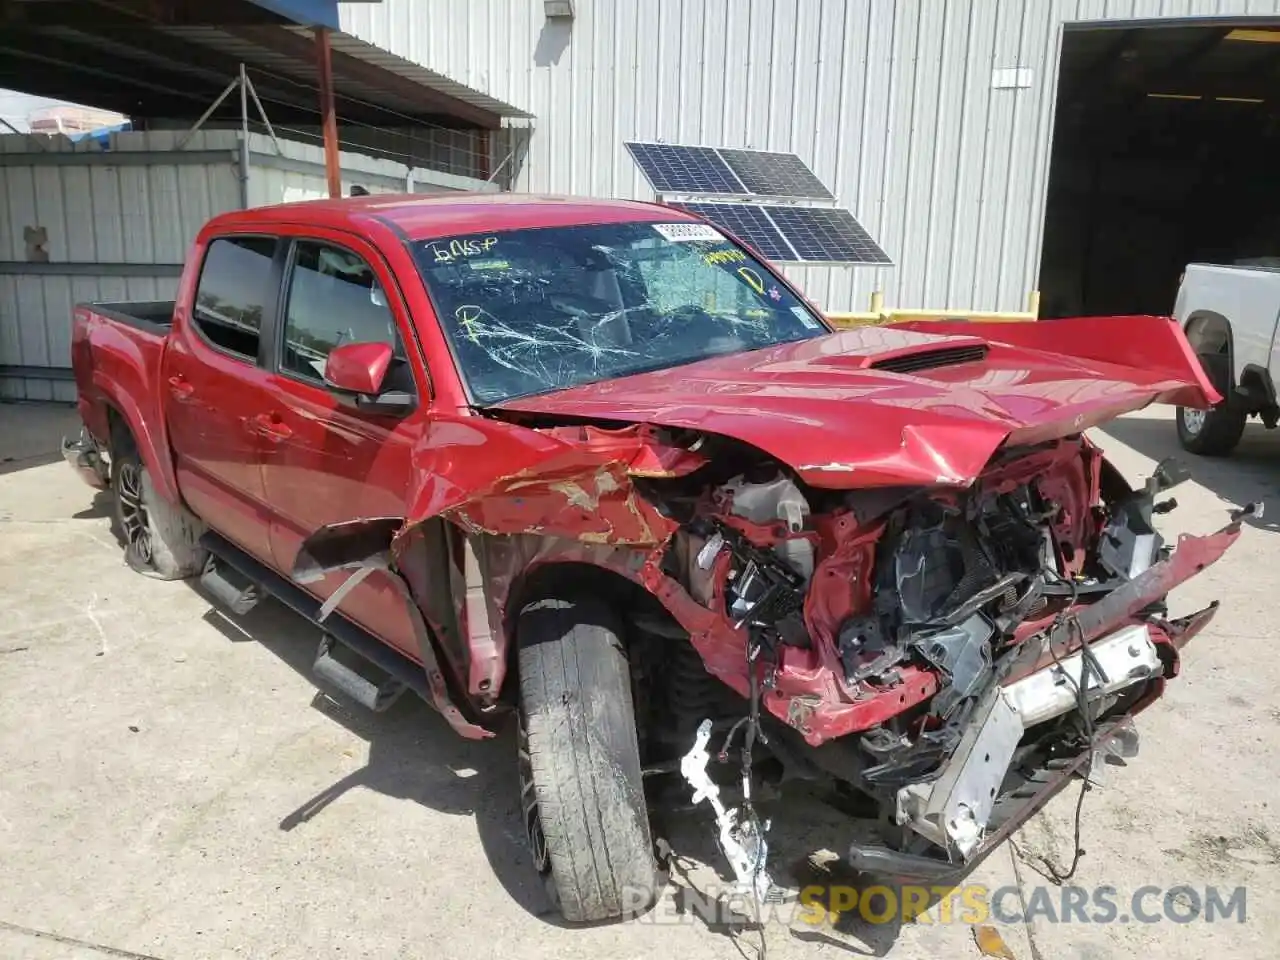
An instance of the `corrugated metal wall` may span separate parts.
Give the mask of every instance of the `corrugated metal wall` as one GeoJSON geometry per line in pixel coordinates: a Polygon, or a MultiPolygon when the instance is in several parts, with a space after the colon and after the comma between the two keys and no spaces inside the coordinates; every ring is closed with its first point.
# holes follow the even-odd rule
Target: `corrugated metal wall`
{"type": "MultiPolygon", "coordinates": [[[[200,131],[177,153],[182,131],[125,132],[113,136],[112,151],[103,155],[92,142],[11,135],[0,136],[0,367],[69,368],[72,306],[83,301],[172,299],[189,245],[210,216],[241,207],[237,132],[200,131]],[[28,229],[45,231],[47,262],[29,249],[28,229]]],[[[327,197],[322,148],[282,139],[279,155],[267,135],[250,134],[249,202],[253,206],[327,197]]],[[[375,193],[412,191],[419,193],[498,188],[470,179],[344,152],[341,156],[344,194],[356,182],[375,193]]],[[[74,401],[75,385],[67,379],[43,378],[29,368],[26,376],[0,376],[0,398],[74,401]]]]}
{"type": "MultiPolygon", "coordinates": [[[[64,138],[0,136],[0,315],[0,365],[63,368],[70,365],[71,315],[75,303],[87,300],[167,299],[172,296],[178,269],[189,242],[202,222],[215,212],[238,205],[239,188],[230,145],[206,142],[218,134],[200,134],[187,146],[206,161],[182,166],[135,163],[104,164],[89,140],[73,144],[64,138]],[[26,231],[44,229],[48,263],[32,262],[26,231]],[[219,163],[206,152],[221,146],[219,163]]],[[[0,378],[0,396],[38,400],[75,400],[75,384],[62,379],[0,378]]],[[[121,150],[171,150],[178,133],[121,134],[121,150]]]]}
{"type": "Polygon", "coordinates": [[[378,4],[343,4],[343,30],[535,113],[536,127],[517,189],[642,199],[653,196],[620,144],[627,138],[793,150],[806,159],[895,259],[894,269],[806,268],[789,271],[815,300],[832,310],[865,309],[871,290],[883,290],[889,305],[1018,311],[1037,279],[1062,23],[1080,21],[1280,14],[1280,0],[576,0],[573,22],[545,19],[542,0],[385,0],[378,4]],[[993,89],[993,69],[1029,68],[1030,87],[993,89]]]}

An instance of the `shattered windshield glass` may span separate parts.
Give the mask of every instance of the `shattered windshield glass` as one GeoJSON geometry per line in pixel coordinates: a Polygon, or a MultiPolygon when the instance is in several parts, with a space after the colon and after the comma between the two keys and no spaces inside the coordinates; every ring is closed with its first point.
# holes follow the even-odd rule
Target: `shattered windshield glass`
{"type": "Polygon", "coordinates": [[[716,355],[739,352],[813,337],[828,331],[812,309],[789,292],[760,262],[707,224],[639,222],[511,230],[421,241],[413,245],[418,264],[476,403],[490,403],[686,363],[716,355]]]}

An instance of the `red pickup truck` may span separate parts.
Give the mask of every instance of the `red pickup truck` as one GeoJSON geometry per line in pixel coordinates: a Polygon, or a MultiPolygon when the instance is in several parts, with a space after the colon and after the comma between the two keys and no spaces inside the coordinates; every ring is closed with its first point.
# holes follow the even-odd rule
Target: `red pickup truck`
{"type": "Polygon", "coordinates": [[[174,303],[79,305],[72,356],[84,430],[63,452],[91,485],[113,488],[128,562],[153,577],[194,579],[235,612],[272,595],[319,625],[318,678],[374,710],[412,690],[466,737],[489,737],[514,715],[523,809],[534,861],[568,920],[601,920],[645,909],[664,883],[650,818],[667,782],[712,806],[719,842],[744,890],[769,895],[768,843],[754,804],[782,780],[799,777],[858,801],[880,838],[848,849],[855,867],[884,875],[942,880],[969,869],[1104,750],[1132,747],[1131,721],[1178,671],[1178,650],[1211,619],[1215,607],[1171,620],[1165,594],[1218,558],[1239,534],[1239,515],[1216,534],[1165,545],[1150,524],[1177,472],[1167,464],[1134,490],[1083,431],[1153,401],[1205,408],[1218,400],[1178,327],[1165,317],[1091,318],[1027,324],[933,323],[837,331],[773,268],[736,239],[675,208],[636,203],[483,195],[424,199],[369,197],[262,208],[215,217],[196,239],[174,303]]]}

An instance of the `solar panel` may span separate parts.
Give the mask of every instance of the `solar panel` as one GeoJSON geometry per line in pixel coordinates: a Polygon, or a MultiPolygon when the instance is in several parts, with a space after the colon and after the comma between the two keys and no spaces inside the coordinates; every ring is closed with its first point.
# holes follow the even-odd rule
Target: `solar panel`
{"type": "Polygon", "coordinates": [[[645,177],[657,193],[714,194],[744,195],[748,192],[714,148],[628,141],[625,145],[645,177]]]}
{"type": "Polygon", "coordinates": [[[768,206],[762,208],[794,250],[799,260],[815,262],[838,262],[892,265],[892,261],[847,209],[783,206],[768,206]]]}
{"type": "Polygon", "coordinates": [[[833,199],[833,194],[795,153],[786,153],[739,149],[718,148],[719,155],[750,193],[763,196],[804,199],[833,199]]]}
{"type": "Polygon", "coordinates": [[[702,217],[749,244],[766,259],[777,261],[793,261],[797,257],[760,206],[751,204],[691,202],[673,205],[702,217]]]}

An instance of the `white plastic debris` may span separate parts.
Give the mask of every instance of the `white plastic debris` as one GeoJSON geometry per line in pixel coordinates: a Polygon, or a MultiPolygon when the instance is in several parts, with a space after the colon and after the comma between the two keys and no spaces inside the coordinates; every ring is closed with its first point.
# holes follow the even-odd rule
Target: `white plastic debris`
{"type": "Polygon", "coordinates": [[[710,719],[704,719],[698,729],[693,748],[681,759],[681,773],[693,790],[693,804],[709,801],[715,813],[718,830],[718,843],[729,862],[741,892],[755,896],[758,902],[766,902],[772,887],[772,880],[765,868],[767,853],[767,843],[762,833],[757,833],[752,821],[741,822],[737,810],[726,809],[719,797],[720,787],[712,781],[707,773],[707,765],[711,757],[706,748],[710,738],[712,726],[710,719]]]}

